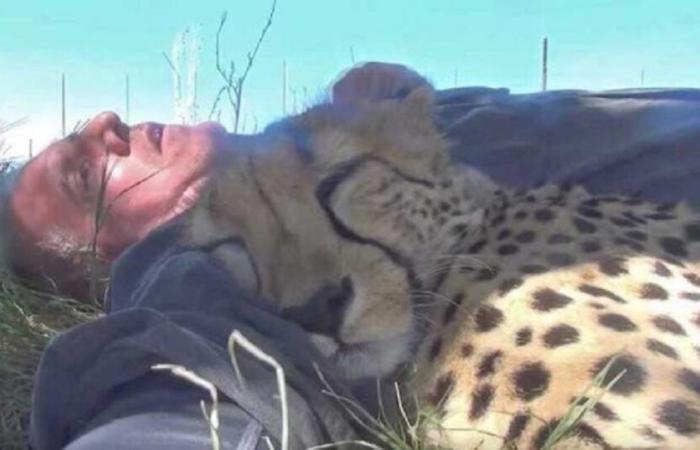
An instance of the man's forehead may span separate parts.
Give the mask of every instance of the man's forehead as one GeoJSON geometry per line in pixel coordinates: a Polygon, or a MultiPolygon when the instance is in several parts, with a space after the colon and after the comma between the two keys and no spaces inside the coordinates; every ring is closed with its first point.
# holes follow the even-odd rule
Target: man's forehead
{"type": "Polygon", "coordinates": [[[55,148],[48,148],[30,161],[22,168],[10,198],[10,209],[17,226],[22,230],[35,235],[31,237],[40,238],[43,231],[60,222],[72,223],[70,215],[75,212],[71,207],[70,201],[60,183],[61,173],[61,165],[54,155],[55,148]]]}

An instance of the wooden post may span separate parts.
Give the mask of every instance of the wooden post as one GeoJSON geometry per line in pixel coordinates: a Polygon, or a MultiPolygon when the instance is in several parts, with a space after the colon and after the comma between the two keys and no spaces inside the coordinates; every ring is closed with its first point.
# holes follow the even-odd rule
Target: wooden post
{"type": "Polygon", "coordinates": [[[542,91],[547,91],[548,61],[548,39],[545,35],[542,42],[542,91]]]}
{"type": "Polygon", "coordinates": [[[287,65],[286,60],[283,60],[282,86],[282,109],[283,115],[286,115],[287,111],[286,101],[287,87],[287,65]]]}
{"type": "Polygon", "coordinates": [[[62,136],[65,137],[66,135],[66,92],[65,77],[65,73],[62,73],[61,82],[61,116],[62,132],[62,136]]]}
{"type": "Polygon", "coordinates": [[[125,120],[127,124],[130,123],[130,83],[129,76],[130,75],[126,74],[125,85],[125,120]]]}

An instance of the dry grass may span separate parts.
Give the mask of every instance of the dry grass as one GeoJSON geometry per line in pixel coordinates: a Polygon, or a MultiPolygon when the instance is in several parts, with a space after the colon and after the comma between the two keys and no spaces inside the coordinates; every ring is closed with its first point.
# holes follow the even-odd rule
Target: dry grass
{"type": "Polygon", "coordinates": [[[101,313],[95,307],[63,298],[37,292],[24,286],[6,273],[0,273],[0,448],[4,450],[27,449],[27,428],[31,403],[31,394],[34,376],[41,353],[50,339],[61,331],[95,317],[101,313]]]}

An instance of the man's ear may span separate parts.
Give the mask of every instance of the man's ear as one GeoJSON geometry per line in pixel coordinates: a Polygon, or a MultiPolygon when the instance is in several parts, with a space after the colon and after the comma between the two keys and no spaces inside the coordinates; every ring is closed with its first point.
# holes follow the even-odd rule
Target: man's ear
{"type": "Polygon", "coordinates": [[[340,76],[331,87],[331,102],[335,104],[347,105],[369,100],[380,100],[404,98],[415,89],[422,86],[430,87],[430,83],[423,77],[413,70],[403,65],[397,64],[377,62],[368,62],[354,67],[340,76]]]}

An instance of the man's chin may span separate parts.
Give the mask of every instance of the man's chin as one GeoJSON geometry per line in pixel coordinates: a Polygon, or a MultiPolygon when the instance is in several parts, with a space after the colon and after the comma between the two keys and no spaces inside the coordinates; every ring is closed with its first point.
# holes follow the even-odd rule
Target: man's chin
{"type": "Polygon", "coordinates": [[[216,134],[227,134],[228,132],[224,126],[218,122],[212,121],[206,121],[208,122],[203,122],[199,124],[194,127],[195,128],[202,131],[209,132],[216,134]]]}
{"type": "Polygon", "coordinates": [[[172,209],[172,213],[168,220],[171,220],[184,214],[194,207],[199,200],[209,180],[209,176],[202,176],[187,185],[183,190],[172,209]]]}

